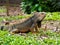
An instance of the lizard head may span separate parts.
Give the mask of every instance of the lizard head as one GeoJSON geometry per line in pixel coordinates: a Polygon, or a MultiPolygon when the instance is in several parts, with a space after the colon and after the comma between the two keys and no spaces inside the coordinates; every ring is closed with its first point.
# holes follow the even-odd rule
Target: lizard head
{"type": "Polygon", "coordinates": [[[35,15],[37,20],[41,21],[45,18],[46,14],[45,12],[37,12],[33,15],[35,15]]]}

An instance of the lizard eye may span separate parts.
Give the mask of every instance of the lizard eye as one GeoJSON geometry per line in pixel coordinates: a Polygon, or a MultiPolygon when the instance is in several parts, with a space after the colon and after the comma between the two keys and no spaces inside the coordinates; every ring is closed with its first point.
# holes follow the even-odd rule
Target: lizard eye
{"type": "Polygon", "coordinates": [[[40,13],[43,15],[46,15],[46,13],[44,12],[40,13]]]}

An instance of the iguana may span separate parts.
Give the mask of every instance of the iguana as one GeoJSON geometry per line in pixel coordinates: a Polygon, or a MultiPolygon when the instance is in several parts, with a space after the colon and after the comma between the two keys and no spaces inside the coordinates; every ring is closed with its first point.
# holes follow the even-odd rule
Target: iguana
{"type": "Polygon", "coordinates": [[[44,18],[46,16],[45,12],[36,12],[34,15],[25,21],[24,22],[12,25],[8,25],[4,27],[4,25],[2,29],[8,30],[12,33],[21,33],[19,32],[23,33],[31,31],[32,33],[37,32],[38,32],[38,28],[41,24],[41,22],[44,18]],[[39,26],[39,24],[40,24],[40,25],[39,26]],[[35,30],[34,31],[34,29],[35,29],[35,30]]]}

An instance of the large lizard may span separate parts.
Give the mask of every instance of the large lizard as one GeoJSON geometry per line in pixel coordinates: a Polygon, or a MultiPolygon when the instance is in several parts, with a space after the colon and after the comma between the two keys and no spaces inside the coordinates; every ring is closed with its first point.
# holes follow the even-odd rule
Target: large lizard
{"type": "Polygon", "coordinates": [[[28,32],[30,31],[34,33],[34,32],[38,32],[38,27],[41,28],[39,27],[41,24],[42,19],[43,20],[46,15],[45,12],[36,12],[34,15],[25,21],[21,23],[16,24],[9,26],[11,25],[8,25],[2,28],[2,29],[5,28],[3,29],[8,30],[12,33],[21,33],[19,32],[23,33],[28,32]],[[40,25],[39,26],[39,24],[40,24],[40,25]],[[34,29],[35,29],[35,30],[34,31],[34,29]]]}

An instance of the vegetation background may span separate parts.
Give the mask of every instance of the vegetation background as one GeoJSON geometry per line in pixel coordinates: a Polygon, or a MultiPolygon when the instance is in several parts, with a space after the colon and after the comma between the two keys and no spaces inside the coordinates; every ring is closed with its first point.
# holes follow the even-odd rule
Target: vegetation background
{"type": "Polygon", "coordinates": [[[51,12],[59,12],[60,10],[60,0],[23,0],[22,4],[21,2],[22,6],[21,4],[22,8],[26,11],[24,12],[27,12],[28,14],[35,11],[40,12],[40,11],[51,12]]]}
{"type": "MultiPolygon", "coordinates": [[[[2,31],[2,30],[0,30],[0,45],[60,45],[60,28],[59,27],[60,27],[60,25],[58,25],[58,28],[55,28],[53,30],[50,30],[48,29],[45,32],[44,29],[41,28],[40,30],[39,33],[33,34],[30,32],[29,33],[24,33],[24,34],[14,34],[14,35],[11,34],[6,30],[5,32],[4,30],[2,31]]],[[[53,26],[55,25],[55,26],[57,26],[56,24],[57,24],[58,20],[60,24],[60,12],[59,11],[60,11],[60,0],[22,0],[21,5],[20,5],[23,11],[24,11],[24,13],[28,13],[26,15],[17,15],[17,16],[0,16],[0,26],[3,25],[1,22],[3,22],[5,19],[6,21],[10,21],[10,22],[15,20],[25,19],[31,17],[32,15],[31,13],[33,13],[34,12],[37,11],[37,12],[42,12],[45,11],[47,13],[46,16],[43,22],[44,25],[45,23],[48,22],[47,25],[48,25],[48,23],[54,24],[53,26]],[[54,24],[55,23],[54,21],[56,21],[56,24],[54,24]],[[46,22],[44,22],[45,20],[46,22]],[[51,21],[53,22],[51,23],[51,21]],[[49,21],[49,22],[48,22],[49,21]]],[[[6,12],[6,8],[3,9],[1,6],[0,8],[2,8],[2,9],[0,9],[0,14],[6,12]]],[[[8,0],[7,0],[8,1],[8,0]]],[[[14,1],[13,1],[14,2],[14,1]]],[[[52,28],[52,27],[51,27],[52,28]]]]}

